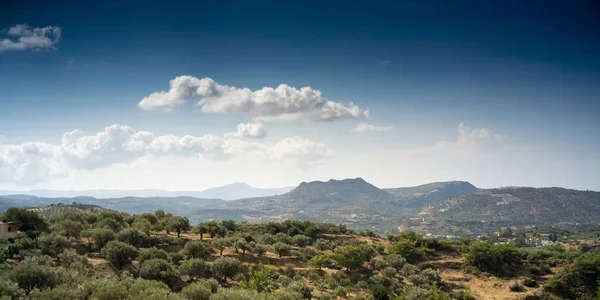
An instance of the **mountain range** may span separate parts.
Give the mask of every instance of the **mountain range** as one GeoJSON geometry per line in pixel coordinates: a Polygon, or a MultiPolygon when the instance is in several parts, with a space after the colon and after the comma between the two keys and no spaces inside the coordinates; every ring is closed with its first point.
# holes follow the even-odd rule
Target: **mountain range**
{"type": "Polygon", "coordinates": [[[167,196],[96,198],[92,197],[56,198],[27,195],[0,196],[0,211],[12,206],[31,207],[74,202],[133,213],[152,212],[159,209],[176,214],[188,216],[193,223],[213,219],[258,222],[294,219],[347,224],[351,228],[372,230],[380,233],[395,232],[400,228],[443,233],[454,232],[457,227],[461,232],[478,233],[497,226],[517,226],[540,225],[565,226],[600,225],[600,192],[552,188],[508,187],[489,189],[480,189],[465,181],[438,182],[412,187],[381,189],[360,178],[352,179],[304,182],[294,188],[274,189],[256,189],[244,184],[235,184],[198,193],[211,197],[205,198],[184,196],[172,197],[167,196]],[[228,199],[238,198],[242,193],[250,197],[226,201],[211,196],[218,196],[228,199]]]}
{"type": "Polygon", "coordinates": [[[260,197],[283,194],[293,189],[293,187],[273,188],[256,188],[244,183],[235,183],[224,186],[212,188],[201,191],[171,191],[155,189],[131,190],[116,190],[102,189],[74,191],[54,190],[50,190],[40,189],[28,191],[14,191],[0,190],[0,196],[15,195],[28,195],[40,197],[51,198],[79,197],[81,196],[99,198],[147,197],[184,197],[207,198],[211,199],[216,198],[224,200],[231,200],[250,197],[260,197]]]}
{"type": "Polygon", "coordinates": [[[411,187],[380,189],[360,178],[353,179],[305,182],[286,194],[275,196],[252,198],[229,201],[219,206],[220,211],[203,210],[193,213],[205,218],[228,210],[235,211],[239,220],[254,221],[278,221],[288,219],[308,220],[324,222],[343,223],[353,228],[368,229],[378,232],[394,232],[401,226],[416,230],[423,230],[444,233],[454,232],[453,227],[469,227],[464,232],[479,233],[498,224],[505,226],[553,225],[564,226],[600,225],[600,192],[590,191],[581,191],[559,188],[506,187],[493,189],[479,189],[468,182],[462,181],[439,182],[411,187]],[[485,222],[486,226],[474,225],[485,222]]]}

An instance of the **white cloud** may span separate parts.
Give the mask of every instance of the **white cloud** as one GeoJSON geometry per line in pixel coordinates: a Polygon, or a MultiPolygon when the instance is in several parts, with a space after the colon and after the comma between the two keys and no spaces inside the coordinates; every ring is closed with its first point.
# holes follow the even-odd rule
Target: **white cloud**
{"type": "Polygon", "coordinates": [[[394,128],[391,126],[376,126],[368,123],[362,122],[361,122],[354,128],[353,129],[354,132],[360,132],[358,133],[369,132],[381,132],[390,131],[394,128]]]}
{"type": "Polygon", "coordinates": [[[274,121],[291,122],[314,121],[328,121],[346,118],[355,118],[368,117],[368,110],[362,110],[351,102],[347,105],[329,100],[321,95],[321,92],[310,87],[305,87],[298,89],[282,84],[275,88],[267,87],[254,91],[244,88],[222,85],[209,78],[198,78],[190,76],[179,76],[170,81],[170,91],[155,92],[142,99],[137,106],[145,110],[158,110],[169,111],[187,101],[194,101],[201,107],[201,111],[205,113],[240,113],[249,115],[257,121],[274,121]]]}
{"type": "Polygon", "coordinates": [[[55,46],[60,40],[62,28],[53,26],[31,28],[28,24],[18,24],[8,29],[7,34],[8,37],[4,39],[0,39],[0,52],[14,50],[22,50],[31,49],[35,50],[52,49],[56,49],[55,46]]]}
{"type": "Polygon", "coordinates": [[[459,134],[456,142],[444,141],[437,142],[435,146],[438,148],[448,149],[463,148],[483,148],[481,147],[497,148],[503,145],[505,140],[505,136],[501,134],[497,134],[486,128],[478,128],[472,129],[461,122],[457,128],[459,134]]]}
{"type": "Polygon", "coordinates": [[[307,168],[320,163],[325,159],[334,156],[334,151],[330,149],[324,144],[312,141],[301,137],[295,136],[296,137],[287,138],[281,141],[271,148],[268,153],[268,159],[276,161],[291,161],[296,164],[296,166],[303,168],[307,168]]]}
{"type": "Polygon", "coordinates": [[[44,143],[24,143],[20,145],[8,145],[0,144],[0,177],[4,181],[10,181],[28,183],[37,182],[58,176],[66,175],[72,170],[91,170],[108,167],[115,164],[127,163],[148,155],[161,156],[167,155],[207,157],[214,159],[224,159],[230,154],[253,149],[252,145],[241,141],[234,141],[212,135],[194,136],[187,135],[182,137],[171,135],[157,136],[150,132],[142,131],[136,131],[130,127],[115,124],[93,135],[87,135],[81,131],[75,130],[64,134],[59,144],[55,145],[44,143]]]}
{"type": "Polygon", "coordinates": [[[60,161],[60,155],[57,148],[49,144],[43,143],[28,142],[20,145],[6,145],[0,144],[0,181],[5,182],[13,182],[32,183],[41,181],[51,176],[62,176],[68,171],[60,161]]]}
{"type": "MultiPolygon", "coordinates": [[[[295,160],[300,166],[309,165],[323,157],[332,155],[332,151],[321,144],[297,137],[284,140],[272,146],[265,142],[256,142],[225,135],[224,137],[208,134],[197,136],[186,135],[182,136],[168,135],[159,136],[147,131],[137,131],[130,127],[115,124],[107,127],[102,131],[90,136],[79,130],[64,133],[59,144],[29,142],[18,145],[0,144],[0,182],[26,184],[31,184],[69,175],[72,171],[93,170],[110,167],[117,164],[127,164],[144,157],[162,157],[166,156],[203,158],[214,161],[227,160],[231,155],[256,153],[278,161],[295,160]]],[[[261,136],[261,127],[242,126],[240,132],[244,135],[261,136]]],[[[243,125],[257,125],[255,124],[239,124],[243,125]]]]}
{"type": "Polygon", "coordinates": [[[241,123],[237,125],[237,131],[235,132],[226,133],[225,136],[228,137],[253,138],[251,139],[261,139],[266,138],[267,132],[263,124],[259,123],[241,123]]]}

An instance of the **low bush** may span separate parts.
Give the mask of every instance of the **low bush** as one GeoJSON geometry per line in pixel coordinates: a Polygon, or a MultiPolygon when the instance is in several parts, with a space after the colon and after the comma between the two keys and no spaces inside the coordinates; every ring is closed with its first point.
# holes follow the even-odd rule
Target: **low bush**
{"type": "Polygon", "coordinates": [[[471,245],[467,257],[467,262],[481,271],[487,272],[501,276],[509,276],[514,274],[521,269],[523,265],[522,254],[514,245],[506,244],[493,245],[486,242],[476,242],[471,245]]]}
{"type": "Polygon", "coordinates": [[[510,291],[513,292],[524,292],[525,290],[525,288],[520,284],[516,282],[509,286],[510,291]]]}
{"type": "Polygon", "coordinates": [[[529,287],[536,287],[537,285],[537,281],[533,279],[528,278],[523,281],[523,285],[529,287]]]}

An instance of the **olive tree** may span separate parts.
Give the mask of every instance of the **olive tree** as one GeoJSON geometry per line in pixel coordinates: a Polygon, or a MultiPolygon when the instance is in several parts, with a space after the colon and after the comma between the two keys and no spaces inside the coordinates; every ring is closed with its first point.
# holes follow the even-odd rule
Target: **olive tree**
{"type": "Polygon", "coordinates": [[[177,233],[177,237],[180,237],[180,235],[183,231],[187,231],[191,228],[190,226],[189,219],[185,217],[176,216],[169,218],[169,219],[167,223],[167,228],[177,233]]]}
{"type": "Polygon", "coordinates": [[[367,261],[367,258],[364,254],[363,249],[361,249],[361,246],[351,245],[341,246],[336,248],[332,256],[333,259],[338,262],[341,266],[345,267],[348,273],[349,273],[363,265],[363,263],[367,261]]]}
{"type": "Polygon", "coordinates": [[[309,265],[315,267],[319,269],[321,269],[330,263],[330,258],[327,254],[323,253],[319,253],[311,259],[308,262],[309,265]]]}
{"type": "Polygon", "coordinates": [[[141,247],[148,242],[148,235],[142,231],[136,229],[128,228],[127,228],[118,233],[116,237],[118,240],[132,245],[139,249],[141,247]]]}
{"type": "Polygon", "coordinates": [[[218,250],[219,250],[220,255],[222,256],[224,249],[230,245],[230,240],[225,238],[217,238],[212,240],[211,245],[218,250]]]}
{"type": "Polygon", "coordinates": [[[107,243],[115,239],[115,234],[113,230],[109,228],[96,228],[91,234],[91,236],[94,241],[95,245],[98,250],[102,249],[107,243]]]}
{"type": "Polygon", "coordinates": [[[182,262],[180,267],[179,268],[179,272],[184,275],[188,275],[190,279],[190,281],[192,281],[200,277],[205,273],[206,267],[203,260],[201,259],[194,258],[192,259],[186,260],[182,262]]]}
{"type": "Polygon", "coordinates": [[[185,244],[183,251],[184,255],[185,255],[189,258],[203,258],[208,257],[210,248],[209,250],[202,241],[190,241],[185,244]]]}
{"type": "Polygon", "coordinates": [[[103,256],[114,266],[119,270],[128,265],[138,256],[138,252],[135,247],[129,244],[123,242],[117,241],[110,241],[101,251],[103,256]]]}
{"type": "Polygon", "coordinates": [[[169,285],[171,285],[178,276],[177,272],[172,267],[168,261],[163,259],[151,259],[144,262],[140,270],[140,277],[149,280],[155,280],[163,282],[169,285]]]}
{"type": "Polygon", "coordinates": [[[229,257],[219,257],[212,263],[211,267],[211,271],[218,277],[225,282],[229,276],[229,278],[234,276],[242,271],[242,267],[241,263],[238,259],[229,257]]]}
{"type": "Polygon", "coordinates": [[[289,255],[292,248],[289,245],[282,242],[278,242],[273,245],[273,250],[278,254],[280,258],[283,256],[289,255]]]}

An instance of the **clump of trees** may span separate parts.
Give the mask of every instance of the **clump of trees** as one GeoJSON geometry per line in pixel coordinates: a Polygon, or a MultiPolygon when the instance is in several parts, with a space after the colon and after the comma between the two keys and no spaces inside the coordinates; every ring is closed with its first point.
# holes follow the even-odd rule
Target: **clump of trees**
{"type": "Polygon", "coordinates": [[[467,256],[467,262],[471,265],[482,271],[502,276],[509,276],[520,270],[523,265],[523,258],[521,252],[514,245],[508,244],[501,244],[495,245],[485,242],[475,242],[470,247],[467,256]]]}
{"type": "Polygon", "coordinates": [[[598,293],[600,282],[600,252],[590,252],[577,257],[571,267],[551,279],[547,285],[547,289],[562,297],[570,299],[584,299],[587,297],[591,297],[595,294],[600,298],[600,293],[598,293]]]}

